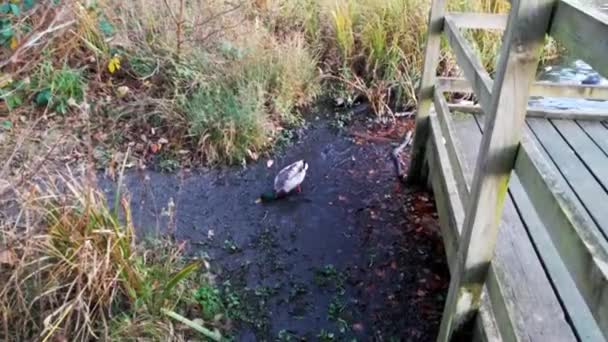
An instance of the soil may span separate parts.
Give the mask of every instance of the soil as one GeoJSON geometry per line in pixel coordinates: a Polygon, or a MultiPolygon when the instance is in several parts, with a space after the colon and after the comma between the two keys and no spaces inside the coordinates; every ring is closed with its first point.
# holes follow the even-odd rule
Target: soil
{"type": "MultiPolygon", "coordinates": [[[[248,307],[235,323],[235,341],[353,340],[368,341],[433,341],[436,337],[449,280],[449,276],[432,195],[424,189],[406,186],[397,179],[390,151],[414,124],[408,119],[400,120],[397,125],[381,126],[365,118],[355,120],[343,129],[335,129],[343,124],[331,110],[326,115],[309,119],[308,127],[298,132],[295,142],[270,159],[263,159],[245,168],[237,167],[168,174],[146,171],[127,173],[125,183],[131,196],[134,222],[141,235],[172,232],[177,240],[188,241],[192,254],[206,256],[225,291],[233,291],[248,307]],[[257,196],[272,188],[273,178],[282,167],[300,159],[306,160],[310,166],[300,193],[272,203],[256,203],[257,196]]],[[[110,194],[113,183],[106,179],[102,184],[110,194]]],[[[408,165],[406,148],[402,163],[408,165]]]]}

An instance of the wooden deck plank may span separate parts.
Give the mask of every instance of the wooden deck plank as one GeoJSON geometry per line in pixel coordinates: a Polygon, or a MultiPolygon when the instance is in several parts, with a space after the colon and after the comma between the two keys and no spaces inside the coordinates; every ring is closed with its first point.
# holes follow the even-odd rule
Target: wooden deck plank
{"type": "MultiPolygon", "coordinates": [[[[572,290],[577,287],[552,240],[550,235],[527,195],[517,172],[512,176],[509,188],[511,196],[531,238],[538,254],[547,272],[550,276],[550,280],[560,299],[579,338],[584,341],[603,341],[603,335],[592,314],[579,291],[572,290]]],[[[547,162],[556,170],[558,169],[547,156],[547,162]]],[[[527,128],[525,136],[533,138],[532,134],[527,128]]]]}
{"type": "Polygon", "coordinates": [[[594,141],[599,148],[608,156],[608,129],[603,124],[599,122],[594,122],[581,120],[577,122],[583,129],[594,141]]]}
{"type": "Polygon", "coordinates": [[[541,143],[534,141],[531,137],[539,138],[529,129],[530,134],[525,134],[522,139],[520,150],[517,156],[515,168],[524,189],[545,227],[569,272],[578,290],[603,333],[608,332],[608,259],[608,243],[566,181],[556,168],[545,160],[552,160],[548,153],[541,152],[544,148],[541,143]]]}
{"type": "MultiPolygon", "coordinates": [[[[530,96],[545,97],[555,97],[576,98],[585,99],[604,100],[608,99],[608,86],[600,85],[563,84],[561,83],[539,82],[534,82],[530,89],[530,96]]],[[[445,92],[455,92],[470,93],[473,91],[469,83],[466,78],[444,77],[437,77],[437,85],[445,92]]]]}
{"type": "MultiPolygon", "coordinates": [[[[536,252],[549,276],[549,279],[562,303],[564,303],[566,314],[573,323],[577,336],[587,341],[599,341],[603,339],[603,335],[580,292],[571,290],[576,288],[576,284],[570,275],[566,266],[563,262],[546,229],[522,185],[518,174],[514,173],[511,177],[509,188],[510,198],[523,222],[526,229],[535,247],[536,252]]],[[[480,129],[482,129],[483,116],[476,116],[480,129]]],[[[531,132],[526,127],[524,131],[527,136],[532,136],[531,132]]]]}
{"type": "MultiPolygon", "coordinates": [[[[437,145],[436,141],[441,141],[441,128],[436,114],[431,110],[429,117],[430,130],[431,134],[427,142],[426,157],[430,171],[429,178],[432,184],[446,252],[450,269],[454,267],[453,261],[456,254],[460,237],[462,223],[464,219],[464,209],[462,205],[451,169],[450,161],[444,144],[437,145]]],[[[487,289],[484,285],[480,310],[476,323],[474,338],[474,342],[502,342],[503,340],[499,333],[498,324],[495,319],[487,289]]],[[[493,271],[490,276],[494,276],[493,271]]]]}
{"type": "Polygon", "coordinates": [[[434,105],[441,128],[443,139],[442,143],[444,143],[447,150],[459,195],[464,208],[466,208],[468,204],[468,199],[470,190],[464,178],[464,173],[463,169],[465,163],[457,152],[456,147],[455,134],[452,122],[452,117],[443,93],[436,90],[434,94],[434,105]]]}
{"type": "MultiPolygon", "coordinates": [[[[495,257],[492,263],[492,272],[497,282],[489,281],[490,296],[503,339],[510,340],[549,341],[572,341],[576,340],[575,336],[565,318],[564,313],[539,260],[511,198],[506,199],[500,227],[495,257]],[[492,293],[492,288],[500,290],[500,294],[492,293]],[[513,326],[513,331],[509,332],[509,326],[513,326]]],[[[454,114],[454,127],[461,142],[463,158],[470,166],[475,164],[482,134],[473,116],[460,114],[454,114]]],[[[473,175],[469,172],[465,177],[468,181],[472,180],[473,175]]]]}
{"type": "Polygon", "coordinates": [[[529,126],[532,130],[542,146],[548,153],[558,167],[560,172],[574,191],[577,197],[581,202],[594,221],[600,228],[605,238],[608,237],[608,210],[605,209],[608,202],[608,195],[600,185],[594,179],[592,174],[578,157],[574,151],[561,136],[557,130],[548,120],[542,119],[533,119],[531,118],[527,120],[529,126]]]}
{"type": "Polygon", "coordinates": [[[430,178],[434,192],[446,254],[448,257],[448,264],[452,269],[453,265],[452,260],[458,249],[458,244],[462,222],[464,221],[464,209],[460,200],[456,183],[453,174],[447,150],[441,140],[441,129],[436,115],[432,109],[429,115],[430,131],[430,137],[427,148],[427,159],[429,164],[430,174],[430,178]]]}
{"type": "MultiPolygon", "coordinates": [[[[592,173],[598,182],[603,186],[604,190],[608,189],[608,157],[583,130],[576,122],[569,120],[552,120],[553,124],[558,130],[578,156],[592,173]]],[[[594,181],[593,179],[589,179],[590,183],[594,181]]]]}

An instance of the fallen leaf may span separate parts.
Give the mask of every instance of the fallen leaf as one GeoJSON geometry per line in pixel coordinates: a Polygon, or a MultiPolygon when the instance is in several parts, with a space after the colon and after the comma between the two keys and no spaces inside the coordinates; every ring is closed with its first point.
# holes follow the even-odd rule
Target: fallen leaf
{"type": "Polygon", "coordinates": [[[125,86],[121,86],[117,88],[117,93],[118,97],[122,97],[126,96],[129,92],[130,91],[129,87],[125,86]]]}
{"type": "Polygon", "coordinates": [[[109,61],[107,67],[109,72],[112,74],[114,73],[121,68],[120,61],[120,59],[118,55],[114,55],[109,61]]]}
{"type": "Polygon", "coordinates": [[[11,38],[10,47],[13,51],[14,50],[18,47],[18,41],[16,37],[14,36],[11,38]]]}
{"type": "Polygon", "coordinates": [[[161,147],[159,144],[151,144],[150,147],[151,152],[155,154],[159,152],[161,147]]]}
{"type": "Polygon", "coordinates": [[[158,141],[158,144],[168,144],[168,139],[164,138],[160,138],[158,141]]]}
{"type": "Polygon", "coordinates": [[[14,266],[17,262],[18,261],[17,257],[13,251],[9,250],[2,250],[4,251],[0,251],[0,265],[4,264],[5,265],[14,266]]]}

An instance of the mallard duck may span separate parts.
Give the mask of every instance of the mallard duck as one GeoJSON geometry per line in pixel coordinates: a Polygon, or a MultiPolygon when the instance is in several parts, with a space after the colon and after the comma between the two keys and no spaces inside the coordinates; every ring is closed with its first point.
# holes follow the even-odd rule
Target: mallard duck
{"type": "Polygon", "coordinates": [[[309,165],[303,160],[299,160],[283,168],[276,176],[274,180],[274,190],[264,193],[260,197],[260,201],[272,201],[286,196],[295,189],[299,192],[301,192],[301,184],[304,180],[309,165]]]}

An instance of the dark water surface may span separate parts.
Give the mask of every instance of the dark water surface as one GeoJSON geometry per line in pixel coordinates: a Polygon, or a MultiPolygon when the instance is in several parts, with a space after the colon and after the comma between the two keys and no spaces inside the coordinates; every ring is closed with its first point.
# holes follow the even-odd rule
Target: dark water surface
{"type": "MultiPolygon", "coordinates": [[[[448,275],[432,197],[424,191],[406,188],[397,181],[393,163],[389,156],[392,145],[388,142],[355,141],[344,134],[337,134],[331,126],[331,119],[313,119],[295,144],[279,156],[273,156],[274,163],[269,169],[265,159],[245,168],[230,168],[172,175],[152,172],[126,174],[125,183],[132,197],[134,222],[141,234],[163,232],[174,226],[176,239],[188,241],[193,253],[207,253],[211,259],[212,269],[219,274],[219,281],[250,291],[250,300],[258,309],[259,319],[252,323],[239,325],[237,341],[273,341],[291,334],[312,341],[334,334],[334,340],[385,341],[431,341],[435,339],[447,287],[448,275]],[[255,204],[260,193],[271,189],[274,175],[284,166],[299,159],[305,159],[310,166],[301,194],[269,204],[255,204]]],[[[111,193],[112,184],[105,181],[105,188],[111,193]]]]}

